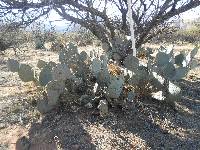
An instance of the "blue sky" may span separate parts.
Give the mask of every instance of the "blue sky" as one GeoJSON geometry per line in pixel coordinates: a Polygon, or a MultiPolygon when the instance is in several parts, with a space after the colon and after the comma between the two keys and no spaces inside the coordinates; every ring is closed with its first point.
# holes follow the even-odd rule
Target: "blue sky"
{"type": "MultiPolygon", "coordinates": [[[[51,12],[48,19],[45,22],[47,21],[47,23],[44,24],[48,24],[48,20],[49,21],[51,21],[53,26],[56,26],[56,29],[63,30],[67,28],[69,24],[69,22],[65,21],[61,20],[63,19],[54,11],[51,11],[51,12]]],[[[181,14],[180,17],[185,20],[186,18],[186,20],[190,19],[194,19],[200,17],[200,6],[196,8],[181,14]]],[[[116,14],[116,11],[118,11],[116,7],[112,6],[111,6],[107,9],[110,11],[107,11],[108,15],[113,16],[111,15],[116,14]]],[[[43,20],[42,18],[41,20],[43,20]]]]}
{"type": "MultiPolygon", "coordinates": [[[[194,19],[200,17],[200,6],[196,8],[181,14],[180,17],[183,19],[194,19]]],[[[50,19],[48,20],[53,22],[53,25],[59,26],[63,26],[67,24],[67,22],[65,21],[59,21],[57,20],[62,20],[61,18],[56,12],[52,11],[50,14],[49,18],[50,19]]],[[[109,13],[110,15],[114,13],[113,12],[117,11],[113,9],[110,9],[109,7],[109,13]]]]}

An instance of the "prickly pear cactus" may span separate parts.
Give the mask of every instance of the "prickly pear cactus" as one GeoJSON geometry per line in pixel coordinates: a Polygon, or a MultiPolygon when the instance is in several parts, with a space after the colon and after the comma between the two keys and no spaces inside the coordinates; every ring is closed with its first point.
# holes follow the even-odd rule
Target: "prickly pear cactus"
{"type": "Polygon", "coordinates": [[[84,51],[82,51],[79,55],[79,60],[83,62],[88,59],[88,56],[86,52],[84,51]]]}
{"type": "Polygon", "coordinates": [[[176,73],[176,69],[174,65],[171,63],[169,62],[167,63],[161,67],[160,68],[160,74],[166,78],[170,78],[169,79],[174,77],[176,73]]]}
{"type": "Polygon", "coordinates": [[[104,68],[101,70],[100,71],[97,76],[97,83],[102,86],[103,85],[109,85],[110,81],[110,74],[108,70],[108,68],[104,68]]]}
{"type": "Polygon", "coordinates": [[[42,114],[44,114],[50,112],[54,107],[49,105],[47,100],[40,100],[39,102],[38,100],[37,107],[38,111],[42,114]]]}
{"type": "Polygon", "coordinates": [[[172,80],[179,80],[187,76],[187,75],[189,71],[190,70],[186,67],[180,67],[176,68],[176,71],[174,77],[173,76],[172,80]]]}
{"type": "Polygon", "coordinates": [[[18,72],[18,74],[21,80],[24,82],[34,81],[34,76],[35,78],[34,74],[34,70],[32,69],[33,68],[26,64],[20,64],[18,72]]]}
{"type": "Polygon", "coordinates": [[[123,63],[124,63],[124,66],[129,70],[134,71],[138,68],[139,64],[139,60],[135,57],[131,55],[130,55],[126,57],[123,63]]]}
{"type": "Polygon", "coordinates": [[[108,57],[106,55],[102,55],[101,54],[100,59],[102,62],[102,68],[107,68],[108,62],[108,57]]]}
{"type": "Polygon", "coordinates": [[[156,60],[154,61],[156,61],[156,65],[159,67],[161,67],[170,62],[170,58],[169,55],[163,52],[158,52],[156,56],[156,60]]]}
{"type": "Polygon", "coordinates": [[[105,52],[109,51],[109,45],[106,43],[102,43],[102,48],[105,52]]]}
{"type": "Polygon", "coordinates": [[[90,101],[91,103],[92,98],[91,100],[91,96],[87,95],[82,95],[78,100],[79,104],[83,106],[83,105],[87,105],[90,101]]]}
{"type": "Polygon", "coordinates": [[[175,64],[179,66],[183,66],[183,62],[185,58],[184,54],[181,53],[175,56],[175,64]]]}
{"type": "Polygon", "coordinates": [[[100,100],[98,107],[98,108],[100,111],[100,115],[103,117],[107,116],[109,112],[108,111],[108,104],[106,100],[100,100]]]}
{"type": "Polygon", "coordinates": [[[76,76],[79,77],[83,78],[83,79],[87,80],[88,76],[88,74],[90,71],[89,65],[87,65],[84,61],[80,60],[81,61],[78,61],[76,65],[76,69],[73,70],[76,76]]]}
{"type": "Polygon", "coordinates": [[[131,102],[135,99],[136,95],[133,91],[129,91],[131,92],[128,92],[127,99],[130,103],[131,102]]]}
{"type": "Polygon", "coordinates": [[[49,64],[48,64],[44,66],[41,71],[39,75],[39,82],[41,86],[45,86],[48,82],[52,80],[52,67],[54,67],[49,64]]]}
{"type": "Polygon", "coordinates": [[[37,65],[38,68],[41,69],[46,65],[47,65],[47,62],[44,61],[39,59],[37,65]]]}
{"type": "Polygon", "coordinates": [[[58,103],[60,94],[64,91],[65,84],[63,83],[65,82],[59,81],[50,81],[46,86],[47,95],[48,103],[50,106],[56,106],[58,103]]]}
{"type": "Polygon", "coordinates": [[[67,47],[60,51],[59,56],[59,61],[62,63],[64,63],[70,66],[74,64],[76,64],[77,60],[78,62],[79,56],[78,50],[77,48],[73,43],[69,43],[67,46],[67,47]]]}
{"type": "Polygon", "coordinates": [[[11,59],[9,58],[7,62],[7,65],[8,69],[12,72],[18,72],[19,68],[19,62],[17,60],[11,59]]]}
{"type": "Polygon", "coordinates": [[[91,70],[94,75],[97,76],[98,72],[99,73],[101,69],[101,61],[99,59],[95,58],[92,62],[91,66],[91,70]]]}
{"type": "Polygon", "coordinates": [[[199,49],[198,47],[195,47],[190,53],[191,58],[194,58],[197,53],[198,53],[199,49]]]}
{"type": "Polygon", "coordinates": [[[70,70],[66,64],[57,64],[57,66],[55,66],[52,70],[52,76],[53,80],[63,81],[63,82],[67,79],[71,79],[72,78],[72,74],[70,70]]]}
{"type": "Polygon", "coordinates": [[[44,39],[43,41],[42,37],[38,36],[35,38],[35,49],[43,49],[44,47],[44,39]]]}
{"type": "Polygon", "coordinates": [[[124,78],[120,76],[119,77],[115,76],[112,76],[111,74],[110,83],[107,89],[106,93],[109,98],[119,98],[120,95],[122,91],[124,82],[124,78]]]}

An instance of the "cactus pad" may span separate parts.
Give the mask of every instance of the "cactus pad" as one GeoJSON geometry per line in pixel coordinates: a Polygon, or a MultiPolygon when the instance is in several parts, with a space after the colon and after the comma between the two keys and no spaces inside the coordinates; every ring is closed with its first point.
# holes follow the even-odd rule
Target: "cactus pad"
{"type": "Polygon", "coordinates": [[[159,67],[161,67],[170,62],[170,58],[169,55],[163,52],[158,52],[156,56],[156,60],[154,61],[156,61],[156,65],[159,67]]]}
{"type": "Polygon", "coordinates": [[[124,82],[124,78],[115,76],[113,76],[111,74],[110,83],[109,85],[106,93],[109,98],[118,98],[120,95],[122,91],[124,82]]]}
{"type": "Polygon", "coordinates": [[[20,64],[18,73],[21,80],[24,82],[34,81],[34,72],[32,68],[33,67],[28,66],[30,65],[24,64],[20,64]]]}
{"type": "Polygon", "coordinates": [[[47,96],[48,100],[48,104],[51,106],[55,106],[58,102],[60,94],[63,92],[65,86],[64,82],[56,81],[50,81],[46,86],[47,96]]]}
{"type": "Polygon", "coordinates": [[[53,80],[63,81],[67,79],[70,79],[72,76],[72,74],[70,70],[66,64],[57,64],[57,66],[55,66],[52,70],[52,74],[53,80]]]}
{"type": "Polygon", "coordinates": [[[184,54],[181,53],[181,54],[175,56],[175,64],[179,66],[180,66],[184,65],[182,64],[184,60],[185,57],[184,54]]]}
{"type": "Polygon", "coordinates": [[[37,65],[37,67],[41,69],[42,68],[46,65],[47,65],[47,62],[44,61],[39,59],[37,65]]]}
{"type": "Polygon", "coordinates": [[[162,67],[161,68],[161,74],[166,78],[173,78],[175,76],[176,72],[176,70],[173,64],[172,63],[168,63],[166,64],[162,67]]]}
{"type": "Polygon", "coordinates": [[[180,68],[176,68],[176,73],[174,77],[171,79],[175,80],[179,80],[185,77],[187,74],[189,70],[188,68],[184,67],[178,67],[180,68]]]}
{"type": "Polygon", "coordinates": [[[83,62],[83,61],[87,60],[88,56],[86,52],[84,51],[82,51],[79,55],[79,60],[83,62]]]}
{"type": "Polygon", "coordinates": [[[137,69],[139,65],[139,60],[135,57],[131,55],[130,55],[126,57],[123,63],[124,63],[124,66],[129,70],[133,71],[137,69]]]}
{"type": "Polygon", "coordinates": [[[19,62],[17,60],[11,59],[9,58],[7,62],[7,65],[8,69],[12,72],[18,72],[19,68],[19,62]]]}
{"type": "Polygon", "coordinates": [[[52,66],[48,64],[47,65],[43,67],[39,75],[39,82],[41,86],[45,86],[48,82],[52,80],[52,66]]]}
{"type": "Polygon", "coordinates": [[[101,61],[99,59],[95,58],[92,62],[91,66],[91,70],[94,75],[96,75],[100,72],[101,68],[101,61]]]}

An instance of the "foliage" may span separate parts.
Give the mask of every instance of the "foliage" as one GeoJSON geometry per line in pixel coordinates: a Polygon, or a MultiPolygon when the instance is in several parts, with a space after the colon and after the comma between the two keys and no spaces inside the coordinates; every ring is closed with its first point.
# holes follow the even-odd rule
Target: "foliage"
{"type": "Polygon", "coordinates": [[[77,31],[72,32],[66,35],[67,41],[70,42],[71,42],[78,45],[79,46],[81,46],[92,45],[95,40],[97,40],[97,39],[92,33],[92,32],[83,28],[84,29],[81,29],[77,31]]]}
{"type": "Polygon", "coordinates": [[[200,25],[196,24],[197,25],[191,25],[191,27],[184,29],[174,29],[172,28],[170,32],[165,33],[159,36],[154,38],[152,41],[156,43],[166,42],[169,43],[176,43],[174,42],[178,43],[181,42],[179,43],[187,42],[185,43],[190,43],[194,44],[194,43],[198,44],[200,40],[200,25]]]}
{"type": "MultiPolygon", "coordinates": [[[[48,16],[51,11],[56,11],[59,16],[65,20],[79,25],[89,30],[103,43],[107,43],[109,46],[109,50],[113,52],[112,50],[116,48],[115,46],[118,42],[118,38],[124,37],[129,35],[129,28],[127,15],[128,11],[128,7],[127,0],[84,0],[66,0],[68,1],[60,0],[51,1],[53,0],[26,1],[16,0],[12,2],[9,0],[3,0],[0,5],[0,16],[3,18],[9,17],[14,18],[16,22],[20,25],[28,25],[41,18],[41,17],[48,16]]],[[[190,0],[186,1],[178,0],[165,0],[161,1],[157,0],[141,0],[139,1],[132,2],[133,6],[131,7],[132,11],[132,18],[135,24],[134,25],[136,41],[136,48],[139,48],[143,44],[147,42],[156,36],[161,34],[165,31],[168,31],[168,27],[165,22],[171,18],[196,7],[200,6],[200,1],[196,0],[190,0]]],[[[125,51],[123,48],[128,46],[122,46],[120,51],[125,51]]],[[[42,44],[38,44],[38,48],[42,47],[42,44]]],[[[121,59],[124,59],[125,55],[123,55],[121,59]]],[[[43,43],[42,39],[39,43],[43,43]]]]}
{"type": "Polygon", "coordinates": [[[196,43],[200,41],[200,28],[198,26],[194,26],[188,29],[184,29],[180,30],[176,33],[175,32],[176,37],[180,40],[178,41],[182,41],[192,43],[196,43]]]}
{"type": "Polygon", "coordinates": [[[25,82],[33,81],[37,85],[45,89],[46,95],[43,101],[38,103],[38,107],[41,112],[45,113],[58,106],[61,101],[68,103],[70,97],[73,97],[73,102],[84,106],[88,108],[98,107],[102,116],[107,116],[109,105],[125,105],[127,101],[131,101],[137,98],[147,98],[154,97],[161,101],[173,103],[181,98],[181,90],[175,82],[179,80],[187,75],[188,71],[194,67],[192,65],[193,59],[199,48],[194,48],[191,52],[180,57],[180,54],[174,56],[173,49],[172,47],[167,49],[161,46],[155,58],[147,57],[147,63],[142,63],[142,61],[135,57],[130,55],[125,58],[123,67],[121,67],[109,62],[109,58],[104,54],[99,57],[97,54],[89,56],[85,51],[78,53],[78,49],[74,44],[70,43],[59,53],[59,59],[60,63],[57,64],[53,62],[45,62],[40,59],[37,65],[40,69],[39,73],[33,70],[31,66],[19,63],[17,61],[10,59],[8,61],[8,66],[12,72],[18,71],[19,77],[25,82]],[[160,93],[159,97],[154,96],[155,93],[160,93]]]}
{"type": "Polygon", "coordinates": [[[9,48],[13,48],[15,51],[15,49],[21,47],[19,46],[25,43],[29,40],[29,36],[27,32],[26,32],[22,29],[19,28],[16,24],[12,23],[1,23],[0,26],[0,51],[4,51],[9,48]]]}
{"type": "Polygon", "coordinates": [[[47,29],[46,25],[40,22],[36,22],[38,23],[33,24],[31,28],[32,28],[32,36],[34,40],[35,45],[35,49],[41,49],[45,48],[45,43],[48,42],[57,42],[56,39],[57,39],[57,35],[55,31],[54,27],[51,27],[51,28],[47,30],[47,29]]]}

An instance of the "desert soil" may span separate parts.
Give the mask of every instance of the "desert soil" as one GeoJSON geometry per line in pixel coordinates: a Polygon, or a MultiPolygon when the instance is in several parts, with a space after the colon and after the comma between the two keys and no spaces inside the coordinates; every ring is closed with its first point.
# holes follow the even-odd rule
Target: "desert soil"
{"type": "MultiPolygon", "coordinates": [[[[39,114],[36,109],[35,102],[37,98],[36,89],[32,83],[25,83],[21,82],[17,74],[9,72],[6,66],[6,62],[8,58],[13,58],[17,59],[21,62],[25,62],[35,66],[38,59],[49,61],[58,61],[57,53],[41,50],[35,50],[30,47],[23,52],[15,56],[12,50],[8,50],[2,55],[0,55],[0,150],[21,150],[24,145],[29,145],[31,150],[55,150],[59,149],[70,150],[76,150],[80,149],[87,150],[109,150],[150,149],[159,149],[196,150],[200,149],[200,68],[193,69],[188,76],[179,83],[183,90],[183,95],[181,101],[176,102],[176,110],[155,101],[148,101],[142,100],[133,102],[127,109],[114,108],[110,109],[110,113],[108,117],[102,118],[98,115],[98,110],[82,108],[75,105],[71,108],[62,106],[45,115],[39,114]],[[28,138],[27,142],[24,137],[28,138]]],[[[88,47],[80,49],[92,49],[92,47],[88,47]]],[[[179,48],[177,49],[186,49],[185,47],[179,48]]],[[[200,59],[200,54],[196,58],[200,59]]]]}

